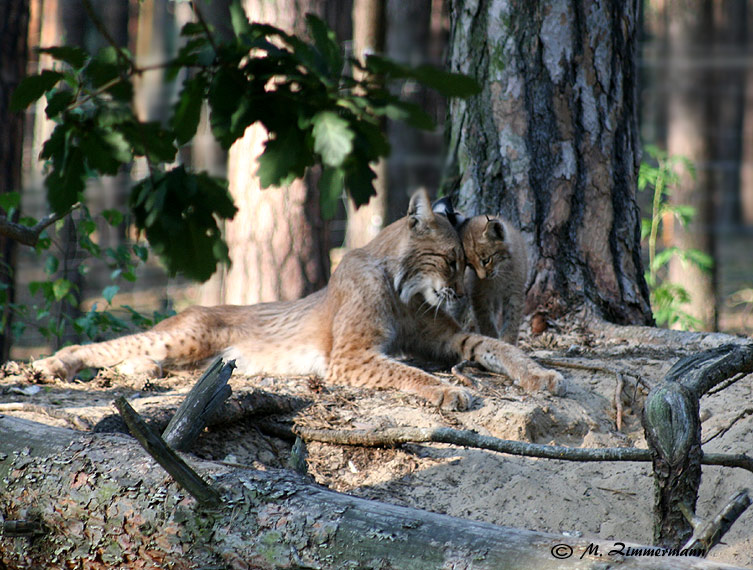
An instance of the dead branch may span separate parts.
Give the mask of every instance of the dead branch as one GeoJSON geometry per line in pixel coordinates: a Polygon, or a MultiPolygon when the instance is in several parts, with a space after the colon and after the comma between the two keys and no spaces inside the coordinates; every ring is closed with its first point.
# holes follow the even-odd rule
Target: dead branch
{"type": "Polygon", "coordinates": [[[51,213],[41,219],[33,226],[27,226],[11,221],[5,216],[0,216],[0,235],[8,237],[22,244],[33,247],[37,244],[40,234],[48,227],[69,214],[81,205],[77,203],[63,213],[51,213]]]}
{"type": "MultiPolygon", "coordinates": [[[[648,449],[628,448],[573,448],[530,443],[503,439],[481,435],[476,432],[449,428],[387,428],[373,431],[357,430],[320,429],[295,425],[293,433],[305,440],[340,445],[357,445],[369,447],[392,447],[408,443],[443,443],[489,450],[512,455],[583,462],[606,461],[622,461],[645,462],[651,461],[651,453],[648,449]]],[[[753,459],[745,455],[709,454],[703,457],[703,464],[734,466],[753,472],[753,459]]]]}
{"type": "Polygon", "coordinates": [[[87,431],[91,429],[91,425],[86,421],[77,415],[47,406],[25,402],[11,402],[7,403],[0,403],[0,413],[16,411],[23,411],[47,416],[51,418],[63,420],[67,422],[76,429],[83,431],[87,431]]]}
{"type": "Polygon", "coordinates": [[[125,398],[121,396],[115,400],[115,405],[135,438],[141,445],[175,480],[179,485],[187,491],[203,506],[209,508],[217,508],[221,501],[218,493],[213,489],[170,448],[159,436],[153,433],[130,405],[125,398]]]}
{"type": "Polygon", "coordinates": [[[693,526],[694,532],[683,548],[702,548],[707,552],[714,546],[719,543],[724,535],[751,504],[748,489],[744,489],[731,497],[725,506],[712,518],[705,522],[698,522],[696,517],[691,516],[689,520],[693,526]]]}
{"type": "Polygon", "coordinates": [[[618,373],[617,376],[617,381],[615,389],[614,403],[615,407],[615,421],[617,432],[621,431],[622,427],[623,414],[622,395],[622,391],[624,386],[624,382],[622,374],[618,373]]]}
{"type": "Polygon", "coordinates": [[[701,478],[701,466],[704,456],[701,446],[701,423],[699,417],[699,401],[702,396],[727,379],[736,375],[753,371],[753,342],[739,342],[729,342],[688,356],[677,361],[660,384],[653,388],[646,399],[642,419],[647,442],[651,451],[655,484],[654,517],[654,543],[662,545],[677,546],[686,542],[694,532],[683,511],[695,511],[701,478]]]}
{"type": "Polygon", "coordinates": [[[744,344],[730,343],[680,359],[665,376],[664,381],[679,381],[693,391],[698,398],[709,392],[713,388],[729,378],[741,373],[753,373],[753,343],[748,342],[744,344]]]}
{"type": "Polygon", "coordinates": [[[206,425],[208,420],[231,394],[232,390],[227,383],[235,367],[234,361],[226,363],[219,356],[210,365],[195,384],[174,415],[162,435],[162,439],[173,449],[185,451],[191,447],[206,425]]]}

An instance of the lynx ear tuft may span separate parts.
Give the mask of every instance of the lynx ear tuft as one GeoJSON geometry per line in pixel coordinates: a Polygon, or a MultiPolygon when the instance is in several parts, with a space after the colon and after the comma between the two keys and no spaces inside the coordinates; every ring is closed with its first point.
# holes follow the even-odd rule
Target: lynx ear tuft
{"type": "Polygon", "coordinates": [[[495,218],[489,218],[487,215],[487,223],[483,233],[485,237],[489,239],[501,241],[505,241],[505,231],[503,223],[499,219],[495,218]]]}
{"type": "Polygon", "coordinates": [[[420,189],[411,196],[408,209],[409,227],[416,230],[421,230],[425,229],[434,222],[434,215],[428,195],[425,189],[420,189]]]}

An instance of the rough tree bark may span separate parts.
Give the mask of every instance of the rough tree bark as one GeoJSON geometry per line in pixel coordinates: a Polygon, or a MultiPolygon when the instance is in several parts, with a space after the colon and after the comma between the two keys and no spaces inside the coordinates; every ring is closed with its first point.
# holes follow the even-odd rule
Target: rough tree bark
{"type": "Polygon", "coordinates": [[[223,505],[217,510],[200,509],[192,498],[176,486],[132,438],[120,434],[88,435],[5,416],[0,418],[0,429],[4,435],[0,443],[0,512],[4,514],[6,531],[0,537],[0,564],[17,567],[101,569],[122,566],[135,569],[159,567],[182,568],[218,567],[241,568],[413,568],[536,569],[559,568],[571,548],[574,554],[566,562],[568,568],[604,568],[605,558],[615,568],[730,568],[724,565],[686,557],[607,556],[616,543],[512,529],[357,498],[329,491],[289,472],[240,469],[204,462],[191,462],[222,495],[223,505]],[[24,528],[35,537],[11,535],[11,531],[24,528]],[[587,551],[590,543],[599,549],[587,551]]]}
{"type": "MultiPolygon", "coordinates": [[[[13,2],[4,2],[0,8],[0,78],[0,123],[3,127],[3,135],[0,139],[0,195],[12,192],[20,192],[21,188],[24,121],[23,113],[11,113],[9,107],[11,94],[26,73],[27,51],[27,31],[29,19],[29,4],[28,0],[13,2]]],[[[12,316],[10,305],[15,301],[15,276],[17,243],[13,239],[0,235],[0,362],[8,359],[12,340],[11,326],[12,316]]],[[[18,209],[11,220],[18,221],[18,209]]],[[[0,207],[0,215],[7,215],[6,211],[0,207]]]]}
{"type": "MultiPolygon", "coordinates": [[[[228,178],[230,191],[239,210],[234,219],[226,224],[225,235],[232,264],[231,268],[221,268],[219,279],[221,286],[211,288],[219,298],[211,299],[204,296],[202,300],[212,304],[222,303],[249,304],[265,301],[297,299],[324,286],[329,274],[327,243],[327,226],[321,221],[317,186],[310,172],[304,180],[297,180],[287,187],[262,190],[256,173],[257,167],[256,158],[260,155],[267,137],[266,131],[259,124],[248,128],[244,136],[230,148],[228,163],[228,178]]],[[[295,33],[303,33],[304,13],[315,10],[314,1],[288,0],[277,2],[267,2],[263,0],[244,0],[244,7],[251,21],[266,22],[295,33]]]]}
{"type": "Polygon", "coordinates": [[[454,0],[451,4],[450,68],[476,77],[484,90],[473,99],[450,102],[448,190],[462,212],[473,214],[501,212],[521,229],[528,246],[532,277],[527,296],[527,310],[541,308],[560,313],[587,304],[596,308],[599,315],[619,324],[649,324],[652,320],[640,253],[639,211],[635,198],[639,157],[636,96],[636,48],[637,2],[539,1],[454,0]]]}

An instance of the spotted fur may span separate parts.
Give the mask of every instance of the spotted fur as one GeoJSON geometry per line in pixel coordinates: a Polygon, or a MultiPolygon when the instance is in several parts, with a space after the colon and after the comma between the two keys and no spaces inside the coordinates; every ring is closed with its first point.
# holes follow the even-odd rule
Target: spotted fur
{"type": "Polygon", "coordinates": [[[315,374],[329,382],[376,388],[394,388],[410,392],[448,409],[467,409],[472,395],[466,388],[451,385],[419,369],[395,360],[394,354],[407,354],[454,363],[462,359],[473,360],[491,370],[508,374],[528,390],[546,388],[555,393],[562,392],[562,378],[557,372],[541,368],[515,347],[481,335],[463,332],[451,315],[464,291],[465,260],[458,235],[445,217],[435,215],[424,191],[413,195],[407,216],[385,228],[372,242],[345,255],[326,288],[297,301],[265,303],[248,306],[193,307],[160,323],[149,331],[99,343],[65,347],[52,356],[32,363],[34,367],[46,373],[68,378],[83,367],[117,366],[131,373],[157,373],[165,366],[198,362],[218,354],[235,359],[240,373],[284,375],[315,374]]]}

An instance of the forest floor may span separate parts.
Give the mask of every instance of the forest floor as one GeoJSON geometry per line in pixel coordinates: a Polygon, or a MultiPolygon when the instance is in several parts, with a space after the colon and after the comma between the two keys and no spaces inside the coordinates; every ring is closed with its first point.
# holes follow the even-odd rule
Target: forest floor
{"type": "MultiPolygon", "coordinates": [[[[205,431],[192,451],[203,458],[250,465],[260,469],[284,468],[290,455],[291,441],[269,435],[268,420],[311,427],[367,430],[388,427],[446,427],[468,429],[499,438],[576,447],[646,447],[639,416],[645,396],[677,360],[696,348],[641,344],[577,330],[555,330],[521,340],[524,350],[559,369],[569,381],[566,397],[524,393],[507,378],[472,369],[477,397],[470,412],[444,412],[413,396],[392,390],[378,391],[322,384],[310,378],[231,377],[230,384],[236,394],[258,389],[299,399],[305,406],[283,417],[254,419],[205,431]],[[618,430],[615,400],[618,371],[623,377],[621,426],[618,430]]],[[[310,442],[308,446],[308,471],[319,484],[353,495],[496,524],[588,538],[649,544],[652,540],[653,481],[649,463],[581,463],[519,457],[443,444],[408,444],[395,448],[367,448],[310,442]]],[[[84,430],[109,431],[121,426],[111,401],[123,394],[145,417],[168,417],[197,379],[198,373],[181,373],[154,380],[126,378],[104,369],[90,380],[43,383],[26,365],[10,362],[0,369],[0,412],[50,424],[84,430]]],[[[700,402],[705,452],[750,453],[753,448],[753,378],[752,374],[700,402]]],[[[753,474],[742,469],[704,466],[697,514],[704,519],[714,514],[736,491],[753,486],[753,474]]],[[[753,566],[753,509],[747,510],[708,558],[741,566],[753,566]]],[[[451,373],[434,371],[452,382],[451,373]]]]}

